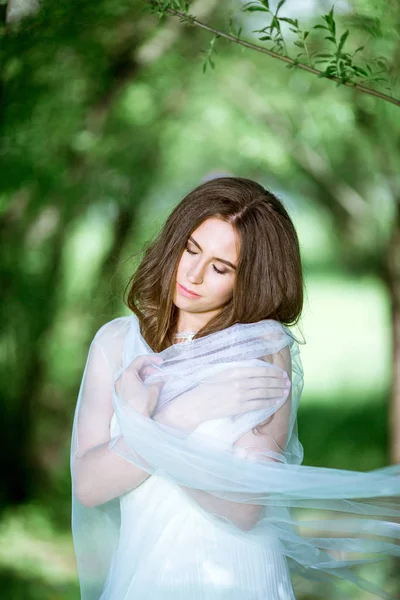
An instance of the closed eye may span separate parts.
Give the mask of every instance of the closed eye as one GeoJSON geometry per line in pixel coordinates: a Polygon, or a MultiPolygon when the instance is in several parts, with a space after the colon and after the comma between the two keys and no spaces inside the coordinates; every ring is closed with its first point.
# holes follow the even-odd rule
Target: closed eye
{"type": "MultiPolygon", "coordinates": [[[[227,271],[221,271],[218,269],[213,265],[212,264],[213,270],[219,274],[223,275],[227,273],[227,271]]],[[[187,244],[185,247],[185,250],[190,254],[195,255],[199,253],[194,252],[188,248],[187,244]]]]}

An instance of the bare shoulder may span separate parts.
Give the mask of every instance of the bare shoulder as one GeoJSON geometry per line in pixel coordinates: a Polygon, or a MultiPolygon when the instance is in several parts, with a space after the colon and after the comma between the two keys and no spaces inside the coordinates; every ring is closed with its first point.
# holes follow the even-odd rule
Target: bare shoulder
{"type": "Polygon", "coordinates": [[[102,345],[106,342],[121,339],[123,340],[132,327],[136,327],[137,323],[137,319],[136,315],[126,316],[118,317],[106,323],[99,328],[94,337],[94,340],[102,345]]]}
{"type": "Polygon", "coordinates": [[[293,340],[287,328],[280,322],[274,319],[267,319],[259,322],[260,330],[258,333],[267,343],[265,349],[270,352],[259,357],[259,359],[274,365],[285,371],[290,375],[292,362],[291,357],[291,349],[293,340]]]}

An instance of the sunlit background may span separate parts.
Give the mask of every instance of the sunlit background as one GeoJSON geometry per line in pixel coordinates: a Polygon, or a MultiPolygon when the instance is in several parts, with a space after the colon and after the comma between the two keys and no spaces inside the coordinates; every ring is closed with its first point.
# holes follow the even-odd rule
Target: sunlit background
{"type": "MultiPolygon", "coordinates": [[[[393,364],[393,233],[399,226],[400,110],[394,106],[306,73],[287,69],[283,63],[218,39],[213,69],[202,70],[202,54],[209,46],[211,34],[172,18],[160,21],[146,9],[145,0],[44,0],[40,3],[2,1],[2,86],[0,207],[3,237],[1,362],[3,371],[0,413],[3,477],[0,523],[0,596],[8,600],[74,600],[79,595],[70,528],[69,444],[75,403],[89,345],[96,330],[113,317],[129,314],[122,300],[124,288],[139,259],[143,243],[158,232],[175,203],[204,180],[224,174],[253,178],[280,196],[293,218],[300,239],[306,282],[306,298],[300,329],[307,343],[301,348],[305,374],[305,389],[299,413],[299,434],[305,449],[304,464],[362,470],[382,467],[395,459],[393,424],[390,420],[393,364]],[[20,9],[37,7],[22,21],[20,9]]],[[[351,29],[352,48],[365,44],[367,56],[384,56],[399,69],[400,45],[398,31],[400,5],[382,0],[336,2],[337,27],[351,29]]],[[[239,1],[198,0],[190,11],[211,26],[227,31],[230,17],[255,44],[251,30],[261,27],[262,13],[241,14],[239,1]]],[[[372,600],[372,595],[341,583],[325,589],[323,583],[303,582],[298,585],[298,600],[312,600],[319,591],[328,600],[372,600]]],[[[330,2],[288,0],[284,12],[309,27],[331,8],[330,2]]],[[[394,566],[381,563],[372,568],[377,583],[395,588],[394,566]]]]}

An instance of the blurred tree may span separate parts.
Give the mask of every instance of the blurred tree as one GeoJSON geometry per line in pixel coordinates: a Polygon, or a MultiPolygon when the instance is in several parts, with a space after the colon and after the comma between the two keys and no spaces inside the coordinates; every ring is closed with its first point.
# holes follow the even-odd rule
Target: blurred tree
{"type": "Polygon", "coordinates": [[[38,0],[8,0],[6,3],[7,7],[6,16],[7,23],[8,22],[18,21],[24,17],[35,12],[39,7],[38,0]]]}
{"type": "MultiPolygon", "coordinates": [[[[136,216],[145,201],[158,168],[160,122],[181,107],[170,94],[172,77],[161,77],[152,90],[151,83],[135,86],[141,72],[158,59],[184,31],[174,23],[154,25],[154,20],[136,4],[114,0],[103,0],[94,5],[90,2],[43,0],[38,11],[19,22],[15,12],[13,25],[2,32],[2,85],[3,108],[0,126],[2,149],[0,158],[2,210],[0,224],[3,237],[2,254],[3,293],[1,342],[7,350],[2,362],[1,402],[3,438],[1,466],[5,472],[2,503],[24,501],[44,485],[49,461],[44,456],[43,428],[38,415],[43,414],[43,388],[46,378],[49,337],[64,303],[62,296],[66,245],[75,227],[92,206],[100,206],[109,216],[113,232],[102,256],[94,292],[106,298],[129,235],[135,230],[136,216]],[[17,371],[19,375],[10,379],[6,374],[17,371]]],[[[216,0],[199,3],[198,11],[205,16],[216,6],[216,0]]],[[[92,322],[86,333],[90,338],[104,316],[91,314],[92,322]]],[[[49,408],[55,423],[58,411],[65,423],[65,412],[57,408],[57,395],[49,408]]],[[[86,316],[94,299],[87,298],[86,303],[75,307],[86,316]]],[[[197,50],[188,37],[187,52],[197,50]]],[[[56,427],[50,434],[55,441],[59,432],[56,427]]],[[[175,80],[182,76],[176,71],[175,80]]]]}

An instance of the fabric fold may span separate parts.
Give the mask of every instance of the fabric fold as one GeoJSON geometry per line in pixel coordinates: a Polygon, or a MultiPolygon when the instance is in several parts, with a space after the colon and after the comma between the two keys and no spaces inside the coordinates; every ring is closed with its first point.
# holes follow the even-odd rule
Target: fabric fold
{"type": "MultiPolygon", "coordinates": [[[[263,575],[259,577],[260,596],[250,586],[245,572],[228,585],[229,565],[224,567],[225,583],[205,581],[204,564],[222,569],[222,552],[228,555],[229,544],[236,548],[237,556],[250,557],[257,551],[264,553],[258,564],[261,573],[268,567],[278,590],[279,578],[287,588],[286,598],[292,598],[289,571],[307,577],[334,580],[334,576],[348,580],[381,598],[394,599],[392,593],[358,575],[357,566],[371,562],[400,556],[400,466],[393,466],[364,473],[344,470],[302,466],[303,450],[297,434],[297,411],[303,387],[303,374],[298,341],[288,328],[275,321],[267,320],[249,324],[236,324],[222,331],[186,343],[176,344],[157,354],[153,353],[141,335],[137,318],[133,316],[114,320],[99,330],[93,341],[81,386],[74,422],[71,458],[73,486],[80,490],[79,473],[91,440],[95,439],[122,462],[115,465],[115,481],[118,477],[118,468],[139,467],[147,478],[139,485],[113,497],[110,475],[97,484],[99,503],[87,507],[73,493],[73,529],[83,600],[145,598],[158,599],[157,590],[177,600],[198,599],[202,585],[209,590],[209,598],[261,599],[263,575]],[[276,395],[260,409],[250,400],[247,412],[204,420],[204,406],[225,401],[224,391],[234,376],[238,386],[254,367],[277,368],[288,372],[292,389],[284,396],[276,395]],[[130,385],[133,361],[138,356],[147,355],[146,367],[140,375],[143,386],[157,385],[160,390],[155,416],[178,400],[182,410],[198,411],[200,424],[191,432],[179,426],[179,412],[173,427],[144,416],[133,407],[130,385]],[[177,584],[177,567],[154,563],[153,579],[141,579],[143,537],[153,539],[151,531],[157,529],[164,540],[170,539],[171,548],[179,548],[182,567],[187,574],[187,582],[177,584]],[[106,431],[92,434],[105,410],[112,422],[107,440],[106,431]],[[120,541],[124,526],[129,528],[132,540],[120,541]],[[137,584],[118,587],[116,581],[128,581],[130,576],[137,584]],[[262,425],[261,433],[250,435],[256,425],[262,425]],[[198,532],[197,539],[182,527],[198,532]],[[313,519],[300,518],[312,510],[313,519]],[[142,530],[140,520],[149,524],[146,531],[142,530]],[[124,576],[118,573],[125,560],[124,576]],[[96,560],[93,555],[93,541],[96,547],[96,560]],[[163,359],[159,365],[153,357],[163,359]]],[[[281,600],[271,587],[270,600],[281,600]]],[[[159,541],[162,547],[165,551],[169,543],[159,541]]]]}

